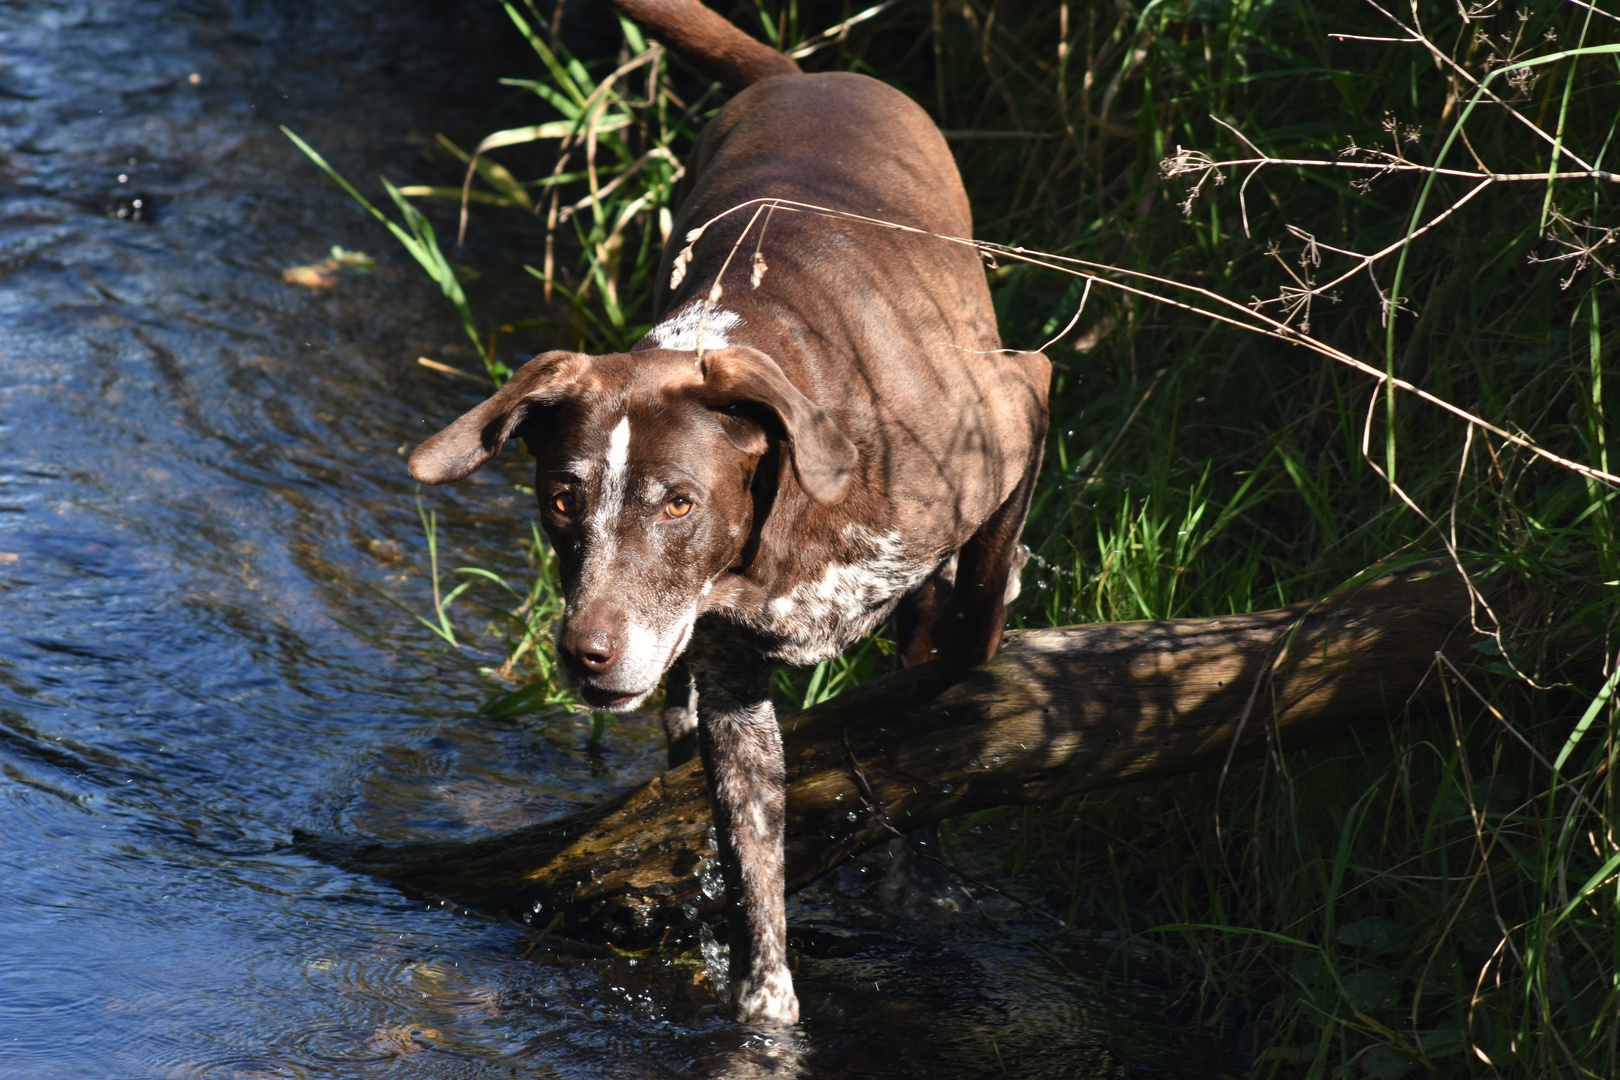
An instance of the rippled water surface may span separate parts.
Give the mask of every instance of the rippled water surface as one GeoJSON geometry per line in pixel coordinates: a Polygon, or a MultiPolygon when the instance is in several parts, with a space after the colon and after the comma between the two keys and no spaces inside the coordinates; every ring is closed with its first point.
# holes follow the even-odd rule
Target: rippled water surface
{"type": "MultiPolygon", "coordinates": [[[[489,689],[470,658],[442,649],[398,605],[427,609],[426,551],[400,449],[472,402],[478,391],[412,364],[421,353],[456,361],[459,331],[437,290],[276,129],[289,124],[356,180],[445,181],[450,174],[425,156],[436,131],[468,144],[490,127],[493,76],[522,72],[496,12],[414,0],[61,2],[0,2],[0,853],[0,1074],[9,1077],[195,1077],[1108,1076],[1176,1063],[1151,994],[1105,990],[1089,976],[1103,954],[1053,938],[1013,911],[1002,930],[968,918],[940,927],[887,929],[861,902],[858,869],[801,897],[792,908],[807,1021],[796,1038],[768,1043],[719,1022],[694,962],[533,952],[524,928],[437,906],[319,864],[285,846],[295,827],[401,836],[512,827],[598,799],[654,772],[662,749],[649,726],[622,722],[597,754],[572,718],[516,726],[476,718],[489,689]],[[334,243],[376,254],[381,271],[316,291],[284,283],[282,269],[320,260],[334,243]]],[[[521,463],[432,496],[452,565],[478,562],[521,579],[529,505],[510,487],[521,463]]],[[[484,273],[486,310],[517,312],[534,234],[489,229],[465,258],[484,273]]]]}

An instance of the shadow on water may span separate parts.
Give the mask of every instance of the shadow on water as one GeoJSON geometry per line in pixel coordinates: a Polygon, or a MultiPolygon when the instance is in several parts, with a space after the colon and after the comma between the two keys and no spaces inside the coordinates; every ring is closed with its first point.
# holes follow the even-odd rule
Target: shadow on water
{"type": "MultiPolygon", "coordinates": [[[[859,865],[810,892],[792,910],[808,1019],[795,1043],[746,1035],[719,1021],[693,962],[532,954],[525,929],[448,911],[285,851],[295,826],[406,836],[514,826],[598,799],[654,771],[660,750],[652,728],[621,724],[598,756],[570,719],[520,726],[467,719],[488,691],[469,659],[442,651],[386,598],[427,609],[426,556],[400,451],[478,393],[413,365],[417,354],[472,364],[438,292],[276,130],[290,124],[351,177],[445,181],[448,167],[425,156],[437,130],[468,144],[488,128],[492,75],[524,70],[498,12],[423,1],[9,0],[0,13],[0,836],[6,870],[0,912],[0,1074],[20,1077],[733,1076],[1118,1076],[1121,1061],[1176,1060],[1150,994],[1103,990],[1083,945],[1049,941],[1045,952],[977,922],[889,932],[862,903],[859,865]],[[282,281],[283,268],[318,262],[334,244],[375,254],[380,270],[313,290],[282,281]]],[[[510,486],[518,465],[434,495],[453,566],[476,562],[521,578],[529,508],[510,486]]],[[[527,314],[521,265],[536,236],[490,229],[463,257],[483,272],[485,312],[527,314]]]]}

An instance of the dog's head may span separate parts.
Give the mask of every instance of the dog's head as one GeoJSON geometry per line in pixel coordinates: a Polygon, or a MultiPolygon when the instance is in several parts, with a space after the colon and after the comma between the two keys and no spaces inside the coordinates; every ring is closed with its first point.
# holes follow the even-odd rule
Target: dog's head
{"type": "Polygon", "coordinates": [[[632,710],[656,689],[664,672],[686,647],[695,619],[709,604],[716,579],[746,559],[761,515],[777,495],[774,475],[755,483],[756,467],[776,447],[785,447],[798,488],[818,504],[842,501],[853,478],[857,451],[830,418],[792,385],[775,362],[757,350],[734,346],[705,354],[700,368],[693,353],[655,350],[597,357],[554,351],[532,359],[494,395],[419,446],[409,461],[414,479],[437,485],[461,479],[494,458],[507,438],[522,437],[536,460],[536,489],[541,521],[559,557],[567,609],[556,639],[563,667],[588,704],[601,709],[632,710]]]}

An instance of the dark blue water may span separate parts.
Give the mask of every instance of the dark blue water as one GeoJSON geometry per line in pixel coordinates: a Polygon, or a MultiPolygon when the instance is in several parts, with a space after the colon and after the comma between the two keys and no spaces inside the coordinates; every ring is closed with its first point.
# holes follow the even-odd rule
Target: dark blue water
{"type": "MultiPolygon", "coordinates": [[[[467,145],[490,128],[493,79],[520,63],[497,11],[412,0],[60,2],[0,2],[0,866],[0,1076],[44,1078],[195,1077],[1110,1076],[1125,1062],[1173,1061],[1151,991],[1104,989],[1093,973],[1108,953],[1004,910],[1001,930],[973,917],[940,927],[890,930],[861,901],[857,871],[800,899],[793,910],[808,1019],[798,1037],[767,1042],[717,1020],[696,958],[532,955],[526,929],[426,902],[319,864],[285,846],[295,827],[407,837],[513,827],[593,801],[652,774],[662,751],[651,725],[619,722],[596,753],[575,716],[514,725],[476,718],[492,686],[477,670],[495,658],[474,608],[458,609],[473,647],[449,651],[400,608],[429,609],[426,548],[400,450],[472,402],[479,391],[416,366],[418,354],[470,365],[459,329],[435,287],[277,132],[288,123],[356,181],[449,182],[456,171],[429,152],[439,130],[467,145]],[[321,260],[334,243],[376,255],[381,269],[316,291],[285,283],[282,269],[321,260]]],[[[452,491],[434,491],[447,565],[480,564],[523,581],[529,505],[510,486],[523,467],[514,461],[452,491]]],[[[480,304],[506,318],[539,308],[520,270],[538,236],[503,218],[460,255],[483,272],[480,304]]]]}

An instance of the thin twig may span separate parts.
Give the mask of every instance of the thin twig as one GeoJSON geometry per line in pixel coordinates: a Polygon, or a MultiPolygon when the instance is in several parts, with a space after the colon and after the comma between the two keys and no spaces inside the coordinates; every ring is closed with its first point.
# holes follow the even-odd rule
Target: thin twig
{"type": "Polygon", "coordinates": [[[1433,394],[1354,357],[1280,320],[1205,288],[1146,273],[1082,259],[1043,252],[1036,249],[948,235],[843,210],[775,197],[760,197],[728,208],[688,233],[688,249],[713,224],[739,211],[767,203],[780,209],[851,221],[928,237],[968,247],[983,255],[994,255],[1094,281],[1120,291],[1221,322],[1254,333],[1300,345],[1347,366],[1383,384],[1401,389],[1545,460],[1613,487],[1620,488],[1620,476],[1558,455],[1523,436],[1508,431],[1433,394]],[[1184,291],[1229,310],[1225,313],[1175,299],[1105,275],[1122,275],[1150,284],[1184,291]]]}
{"type": "Polygon", "coordinates": [[[802,60],[821,50],[846,40],[850,29],[855,26],[876,16],[896,4],[899,0],[883,0],[883,1],[856,14],[824,30],[803,42],[788,52],[788,57],[794,60],[802,60]]]}
{"type": "MultiPolygon", "coordinates": [[[[575,127],[575,133],[583,126],[587,140],[587,169],[592,197],[598,197],[594,160],[595,141],[597,132],[592,109],[620,77],[658,58],[663,50],[654,43],[649,49],[623,64],[594,89],[581,106],[575,127]]],[[[479,143],[469,161],[462,188],[462,204],[459,223],[457,244],[464,243],[467,228],[470,187],[480,156],[485,152],[494,136],[490,136],[479,143]]],[[[553,175],[560,175],[573,134],[562,140],[559,146],[560,157],[553,175]]]]}

